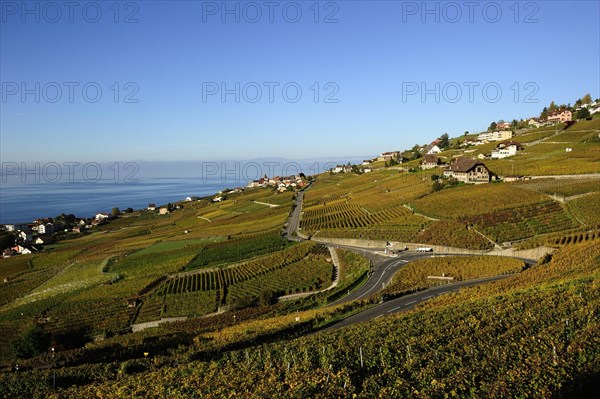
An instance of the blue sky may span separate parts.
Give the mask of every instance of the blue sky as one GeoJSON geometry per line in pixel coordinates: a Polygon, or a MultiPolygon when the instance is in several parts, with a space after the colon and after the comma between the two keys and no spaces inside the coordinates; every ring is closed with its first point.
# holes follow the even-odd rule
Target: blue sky
{"type": "Polygon", "coordinates": [[[462,2],[345,1],[316,3],[312,1],[276,2],[271,23],[266,2],[226,2],[233,14],[223,14],[224,2],[178,1],[121,2],[116,9],[113,1],[79,2],[70,21],[69,9],[61,3],[1,1],[0,72],[2,87],[0,130],[0,156],[3,162],[85,162],[250,159],[264,157],[308,158],[373,155],[385,150],[409,148],[416,143],[427,143],[446,131],[453,136],[487,127],[492,120],[534,116],[551,101],[569,104],[589,91],[594,98],[600,97],[600,10],[598,1],[548,1],[526,2],[474,2],[471,10],[462,2]],[[222,101],[221,92],[223,86],[230,91],[222,101]],[[273,88],[273,102],[269,101],[269,87],[273,88]],[[422,99],[421,88],[430,90],[422,99]],[[475,90],[469,100],[469,85],[475,90]]]}

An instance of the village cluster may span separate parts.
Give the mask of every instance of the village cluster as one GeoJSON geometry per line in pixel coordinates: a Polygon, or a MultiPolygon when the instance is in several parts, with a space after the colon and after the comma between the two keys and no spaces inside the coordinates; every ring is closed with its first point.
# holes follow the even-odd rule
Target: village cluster
{"type": "MultiPolygon", "coordinates": [[[[458,182],[479,184],[486,183],[499,178],[482,162],[487,159],[502,159],[514,156],[525,147],[520,142],[513,140],[515,124],[501,121],[492,123],[493,128],[479,134],[474,138],[467,138],[458,145],[464,151],[462,156],[454,156],[446,163],[437,155],[446,149],[448,143],[442,144],[442,139],[438,138],[428,145],[412,149],[419,154],[408,158],[404,157],[408,151],[388,151],[373,159],[364,160],[360,166],[354,165],[338,165],[330,170],[331,173],[368,173],[372,171],[375,163],[383,163],[387,166],[396,166],[420,157],[420,169],[425,170],[441,168],[443,178],[454,179],[458,182]],[[463,155],[474,151],[467,148],[497,142],[495,147],[489,154],[479,153],[475,160],[463,155]]],[[[544,110],[541,117],[535,117],[521,123],[525,125],[518,133],[532,129],[554,125],[563,124],[567,127],[573,124],[575,115],[570,109],[563,107],[550,111],[544,110]]],[[[574,109],[580,116],[583,109],[587,112],[583,113],[586,117],[600,112],[600,101],[597,101],[579,105],[574,109]]],[[[523,176],[506,175],[501,177],[505,181],[513,181],[523,179],[523,176]]],[[[565,152],[571,152],[573,148],[565,147],[565,152]]],[[[412,169],[399,167],[402,171],[409,171],[412,169]]]]}

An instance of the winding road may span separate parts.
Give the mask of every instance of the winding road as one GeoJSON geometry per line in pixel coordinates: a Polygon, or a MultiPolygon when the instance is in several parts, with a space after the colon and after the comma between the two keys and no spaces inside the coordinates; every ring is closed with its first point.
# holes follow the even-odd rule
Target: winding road
{"type": "Polygon", "coordinates": [[[337,329],[359,323],[368,321],[376,318],[403,311],[411,310],[424,301],[431,299],[440,295],[458,291],[463,288],[489,282],[496,281],[509,277],[511,275],[501,275],[492,277],[456,282],[434,287],[426,290],[402,296],[398,298],[390,300],[360,312],[319,331],[327,331],[337,329]]]}
{"type": "MultiPolygon", "coordinates": [[[[391,257],[371,248],[333,244],[327,244],[330,247],[350,250],[366,257],[371,263],[371,269],[367,281],[347,295],[330,304],[331,306],[368,298],[388,286],[394,274],[400,269],[413,260],[441,256],[473,256],[465,253],[445,253],[441,255],[429,252],[403,251],[396,257],[391,257]]],[[[490,277],[449,283],[387,301],[358,313],[324,329],[331,330],[366,321],[389,314],[412,309],[425,300],[467,287],[503,279],[511,275],[502,275],[490,277]]],[[[298,234],[304,196],[304,190],[297,193],[294,209],[290,214],[284,234],[290,241],[303,241],[307,239],[298,234]]],[[[518,257],[528,265],[534,264],[537,260],[518,257]]]]}

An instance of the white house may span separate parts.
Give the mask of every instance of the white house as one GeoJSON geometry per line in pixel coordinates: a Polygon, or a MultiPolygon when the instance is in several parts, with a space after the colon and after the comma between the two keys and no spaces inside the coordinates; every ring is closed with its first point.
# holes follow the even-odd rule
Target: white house
{"type": "Polygon", "coordinates": [[[107,219],[111,216],[107,213],[98,213],[95,215],[95,219],[98,221],[102,221],[107,219]]]}
{"type": "Polygon", "coordinates": [[[213,197],[213,202],[221,202],[223,201],[223,197],[219,196],[214,198],[213,197]]]}
{"type": "Polygon", "coordinates": [[[28,248],[21,245],[17,245],[17,246],[10,248],[14,251],[19,254],[25,255],[33,253],[32,252],[32,250],[28,248]]]}
{"type": "Polygon", "coordinates": [[[491,158],[494,159],[501,159],[516,155],[517,151],[517,147],[515,146],[508,146],[508,147],[500,149],[494,149],[491,154],[491,158]]]}
{"type": "Polygon", "coordinates": [[[186,197],[185,201],[188,202],[195,201],[199,199],[198,197],[194,196],[190,196],[186,197]]]}
{"type": "Polygon", "coordinates": [[[513,141],[508,141],[510,142],[505,142],[498,144],[497,148],[492,151],[491,156],[492,159],[501,159],[516,155],[518,150],[523,149],[520,143],[513,141]]]}
{"type": "Polygon", "coordinates": [[[54,238],[51,236],[46,236],[38,236],[33,243],[41,245],[44,244],[48,244],[54,242],[54,238]]]}
{"type": "Polygon", "coordinates": [[[28,224],[26,223],[18,223],[14,224],[9,224],[5,225],[6,232],[7,231],[14,231],[23,230],[28,228],[28,224]]]}
{"type": "Polygon", "coordinates": [[[46,224],[41,224],[39,225],[37,230],[39,234],[52,234],[56,231],[55,229],[55,225],[52,223],[44,223],[46,224]]]}
{"type": "Polygon", "coordinates": [[[331,172],[336,174],[339,173],[350,173],[352,170],[352,166],[348,165],[342,165],[344,166],[338,165],[337,166],[331,169],[331,172]]]}
{"type": "Polygon", "coordinates": [[[30,242],[32,239],[33,238],[31,232],[25,231],[20,231],[19,233],[19,237],[22,241],[26,242],[30,242]]]}
{"type": "Polygon", "coordinates": [[[428,146],[427,146],[424,151],[426,155],[432,155],[437,154],[441,152],[441,150],[436,144],[432,144],[428,146]]]}

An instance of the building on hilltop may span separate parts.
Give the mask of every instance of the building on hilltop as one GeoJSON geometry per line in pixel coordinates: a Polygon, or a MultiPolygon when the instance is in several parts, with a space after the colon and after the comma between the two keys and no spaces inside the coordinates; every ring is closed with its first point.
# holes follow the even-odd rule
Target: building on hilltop
{"type": "Polygon", "coordinates": [[[377,159],[377,161],[382,162],[388,162],[392,160],[393,159],[397,161],[398,163],[402,163],[403,161],[402,155],[400,151],[392,151],[390,152],[385,152],[380,155],[377,159]]]}
{"type": "Polygon", "coordinates": [[[464,157],[460,157],[446,168],[444,169],[443,174],[448,177],[452,177],[461,182],[478,184],[485,183],[489,183],[492,178],[493,174],[483,162],[464,157]]]}
{"type": "Polygon", "coordinates": [[[337,166],[331,169],[331,172],[335,174],[340,173],[351,173],[352,171],[352,167],[349,165],[337,165],[337,166]]]}
{"type": "Polygon", "coordinates": [[[436,143],[432,143],[424,148],[423,153],[427,155],[437,154],[441,152],[441,150],[436,143]]]}
{"type": "Polygon", "coordinates": [[[562,109],[560,110],[556,110],[552,112],[549,113],[547,118],[547,122],[552,123],[554,124],[567,122],[572,121],[572,113],[570,110],[566,109],[562,109]]]}
{"type": "Polygon", "coordinates": [[[482,133],[478,135],[478,140],[481,141],[486,141],[490,142],[493,141],[497,141],[510,140],[513,136],[513,132],[509,130],[505,130],[507,131],[498,131],[482,133]]]}

